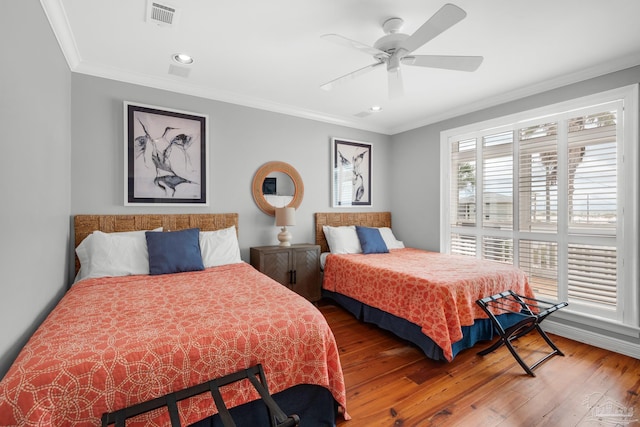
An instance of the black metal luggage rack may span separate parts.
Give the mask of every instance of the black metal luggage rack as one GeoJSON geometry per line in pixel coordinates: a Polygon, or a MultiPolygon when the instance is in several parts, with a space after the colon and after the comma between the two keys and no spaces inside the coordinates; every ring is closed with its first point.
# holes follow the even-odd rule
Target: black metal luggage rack
{"type": "Polygon", "coordinates": [[[475,301],[487,314],[500,337],[495,343],[488,348],[477,353],[483,356],[492,352],[504,344],[528,375],[535,376],[533,370],[554,355],[565,356],[540,327],[541,322],[552,313],[568,305],[567,302],[555,303],[519,295],[510,290],[475,301]],[[537,331],[551,348],[553,351],[531,365],[527,365],[512,346],[511,341],[527,334],[533,330],[537,331]],[[519,315],[524,318],[505,329],[490,309],[500,312],[497,314],[510,313],[519,315]],[[511,310],[515,301],[521,307],[520,311],[511,310]]]}
{"type": "Polygon", "coordinates": [[[168,410],[172,427],[181,427],[177,405],[177,402],[202,393],[211,392],[215,404],[224,427],[237,427],[221,396],[219,388],[225,385],[244,379],[248,379],[258,392],[267,407],[271,427],[293,427],[299,425],[300,418],[296,415],[287,416],[280,408],[268,391],[266,379],[261,363],[252,367],[218,378],[141,403],[109,413],[103,414],[101,422],[103,427],[113,424],[117,427],[124,427],[126,419],[166,406],[168,410]]]}

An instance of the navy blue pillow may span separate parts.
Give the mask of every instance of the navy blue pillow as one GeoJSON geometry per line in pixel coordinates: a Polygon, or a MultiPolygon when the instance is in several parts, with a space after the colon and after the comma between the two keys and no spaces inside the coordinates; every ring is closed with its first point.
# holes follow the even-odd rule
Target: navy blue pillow
{"type": "Polygon", "coordinates": [[[199,228],[195,228],[169,232],[145,232],[149,257],[149,271],[151,275],[155,275],[180,272],[204,270],[199,241],[199,228]]]}
{"type": "Polygon", "coordinates": [[[381,235],[379,230],[375,228],[356,226],[356,232],[358,236],[362,250],[364,254],[381,253],[389,253],[388,249],[381,235]]]}

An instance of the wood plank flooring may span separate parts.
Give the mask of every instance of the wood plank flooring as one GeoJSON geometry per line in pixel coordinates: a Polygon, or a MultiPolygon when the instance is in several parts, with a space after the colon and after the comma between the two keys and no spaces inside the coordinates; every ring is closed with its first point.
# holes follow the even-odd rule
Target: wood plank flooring
{"type": "MultiPolygon", "coordinates": [[[[536,377],[527,376],[505,347],[484,357],[475,355],[489,343],[479,343],[476,347],[461,352],[452,363],[437,362],[427,359],[418,348],[375,326],[359,322],[343,308],[322,301],[319,307],[332,329],[338,344],[347,390],[347,409],[352,421],[338,420],[338,427],[443,426],[640,426],[640,360],[553,335],[549,335],[566,356],[554,356],[535,370],[536,377]]],[[[548,352],[546,344],[536,332],[513,342],[527,363],[534,362],[548,352]]]]}

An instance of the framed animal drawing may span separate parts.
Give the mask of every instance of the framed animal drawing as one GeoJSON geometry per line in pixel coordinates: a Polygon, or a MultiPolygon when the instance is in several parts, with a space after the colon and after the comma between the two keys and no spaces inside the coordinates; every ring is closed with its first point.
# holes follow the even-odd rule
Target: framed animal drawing
{"type": "Polygon", "coordinates": [[[124,149],[125,171],[124,182],[125,206],[133,205],[174,206],[178,205],[201,206],[208,206],[208,142],[207,115],[132,103],[124,101],[125,140],[124,149]]]}
{"type": "Polygon", "coordinates": [[[372,205],[371,199],[372,181],[372,144],[364,142],[332,138],[331,162],[332,196],[332,207],[368,207],[372,205]]]}

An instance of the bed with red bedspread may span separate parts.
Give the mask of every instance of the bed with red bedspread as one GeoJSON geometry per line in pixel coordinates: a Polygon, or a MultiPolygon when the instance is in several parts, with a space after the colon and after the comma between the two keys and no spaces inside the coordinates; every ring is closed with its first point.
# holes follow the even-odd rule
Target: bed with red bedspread
{"type": "MultiPolygon", "coordinates": [[[[242,261],[195,271],[156,275],[132,275],[83,279],[74,284],[32,336],[0,383],[0,426],[99,426],[104,414],[218,378],[261,363],[264,369],[270,393],[274,396],[304,387],[314,387],[332,395],[330,411],[336,404],[346,409],[345,386],[335,339],[322,314],[309,302],[242,261]]],[[[177,402],[182,425],[192,424],[217,412],[210,393],[177,402]]],[[[230,409],[257,400],[259,395],[247,380],[221,387],[222,398],[230,409]]],[[[157,220],[145,215],[142,222],[131,221],[130,229],[153,229],[160,226],[175,229],[194,224],[205,227],[207,222],[199,217],[180,224],[184,215],[169,215],[157,220]]],[[[165,426],[170,424],[167,409],[163,408],[127,420],[127,425],[165,426]]],[[[130,221],[119,217],[100,218],[101,227],[113,231],[112,225],[130,221]]]]}
{"type": "MultiPolygon", "coordinates": [[[[336,343],[321,313],[307,301],[258,272],[245,262],[200,271],[157,276],[133,276],[84,280],[74,286],[32,337],[0,384],[0,425],[60,426],[65,425],[100,425],[101,414],[135,404],[261,363],[264,367],[270,392],[276,393],[297,384],[315,384],[328,388],[338,403],[345,406],[345,390],[336,343]]],[[[180,410],[183,426],[195,422],[212,414],[214,408],[210,396],[185,401],[180,410]]],[[[249,384],[237,383],[222,390],[228,407],[259,398],[249,384]]],[[[167,425],[166,413],[149,413],[132,420],[143,425],[167,425]]]]}
{"type": "MultiPolygon", "coordinates": [[[[323,271],[323,296],[334,300],[361,320],[378,325],[415,344],[429,357],[436,360],[452,361],[456,354],[480,341],[492,339],[495,335],[491,322],[475,301],[510,289],[521,295],[533,298],[533,292],[523,271],[511,265],[464,256],[444,254],[406,247],[391,232],[391,214],[387,212],[350,212],[346,213],[316,213],[316,242],[326,256],[323,271]],[[386,253],[332,253],[325,231],[326,227],[342,229],[355,226],[384,229],[392,244],[386,253]]],[[[341,231],[341,249],[359,246],[351,241],[357,233],[341,231]]],[[[506,326],[519,319],[517,315],[504,314],[499,316],[506,326]]]]}
{"type": "Polygon", "coordinates": [[[392,249],[386,254],[331,254],[327,258],[324,270],[323,289],[341,294],[409,321],[420,326],[422,332],[442,348],[445,359],[449,361],[453,359],[452,345],[463,338],[462,327],[474,325],[475,319],[487,318],[475,300],[510,289],[522,295],[534,297],[526,276],[521,270],[509,265],[462,256],[450,255],[410,248],[392,249]]]}

